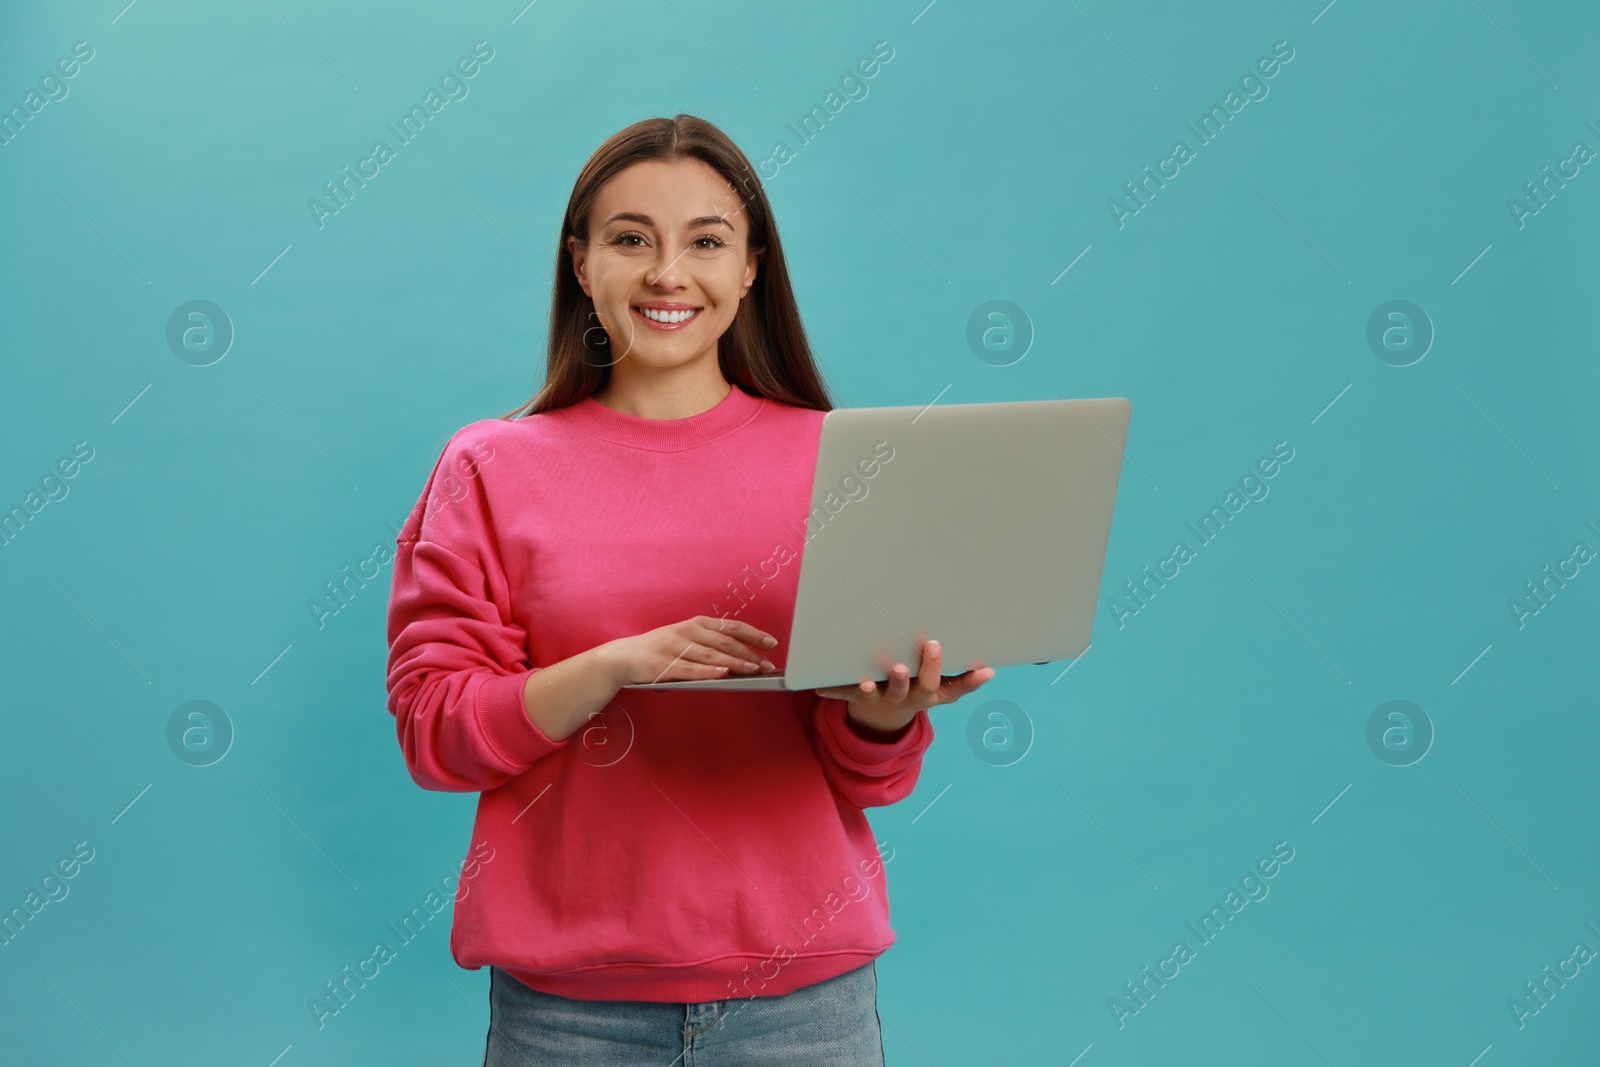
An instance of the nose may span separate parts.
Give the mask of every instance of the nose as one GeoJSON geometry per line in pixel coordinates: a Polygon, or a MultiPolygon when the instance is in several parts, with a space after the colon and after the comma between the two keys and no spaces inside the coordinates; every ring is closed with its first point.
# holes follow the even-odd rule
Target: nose
{"type": "Polygon", "coordinates": [[[652,287],[670,290],[683,288],[681,262],[684,253],[680,251],[674,252],[670,244],[658,245],[656,260],[646,272],[646,280],[652,287]]]}

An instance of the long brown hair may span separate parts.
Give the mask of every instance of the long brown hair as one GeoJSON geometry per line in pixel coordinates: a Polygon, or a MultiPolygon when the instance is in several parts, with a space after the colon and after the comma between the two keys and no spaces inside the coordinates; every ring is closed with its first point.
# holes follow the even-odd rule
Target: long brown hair
{"type": "Polygon", "coordinates": [[[500,418],[512,418],[567,407],[601,391],[609,381],[611,361],[593,302],[577,282],[567,238],[574,235],[580,247],[588,245],[588,220],[603,185],[627,167],[649,160],[698,159],[713,168],[741,195],[749,233],[749,250],[759,256],[758,274],[717,346],[722,377],[745,392],[795,406],[831,411],[833,405],[815,365],[795,301],[779,237],[768,200],[749,160],[727,135],[707,120],[681,113],[670,119],[660,117],[642,120],[614,134],[596,150],[580,172],[567,205],[558,246],[551,308],[545,384],[531,400],[500,418]]]}

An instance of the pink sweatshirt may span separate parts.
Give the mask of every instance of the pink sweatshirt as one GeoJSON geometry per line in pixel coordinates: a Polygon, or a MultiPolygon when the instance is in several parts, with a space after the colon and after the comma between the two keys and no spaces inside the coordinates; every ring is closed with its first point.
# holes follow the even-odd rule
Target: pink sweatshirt
{"type": "Polygon", "coordinates": [[[893,944],[884,861],[862,808],[893,804],[912,792],[934,730],[924,710],[892,744],[869,741],[849,727],[845,703],[809,692],[624,691],[570,738],[552,741],[527,718],[520,695],[529,673],[605,642],[701,615],[738,618],[778,638],[767,658],[784,666],[803,543],[826,527],[806,524],[823,413],[755,397],[735,386],[717,406],[689,419],[651,420],[615,411],[590,398],[570,407],[516,420],[486,419],[464,426],[447,444],[398,539],[388,620],[387,700],[410,775],[425,789],[481,793],[470,847],[476,856],[457,889],[450,949],[462,968],[496,965],[534,989],[579,999],[693,1002],[783,994],[866,964],[893,944]]]}

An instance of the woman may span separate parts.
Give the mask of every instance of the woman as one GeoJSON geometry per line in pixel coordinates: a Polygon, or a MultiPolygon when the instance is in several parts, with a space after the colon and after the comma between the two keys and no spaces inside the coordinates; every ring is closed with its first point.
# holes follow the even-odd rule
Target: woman
{"type": "Polygon", "coordinates": [[[958,700],[994,675],[986,666],[944,679],[936,641],[923,646],[917,672],[897,663],[887,679],[809,691],[627,691],[626,684],[773,672],[785,656],[822,417],[831,406],[805,340],[770,208],[748,159],[718,128],[690,115],[644,120],[612,136],[583,167],[568,204],[557,261],[545,386],[523,409],[467,425],[452,436],[398,539],[389,616],[388,702],[411,777],[426,789],[481,792],[472,839],[474,863],[458,884],[450,949],[463,968],[491,967],[491,1019],[484,1064],[882,1064],[874,959],[892,944],[884,868],[893,850],[876,844],[862,808],[896,803],[912,791],[933,733],[926,708],[958,700]]]}

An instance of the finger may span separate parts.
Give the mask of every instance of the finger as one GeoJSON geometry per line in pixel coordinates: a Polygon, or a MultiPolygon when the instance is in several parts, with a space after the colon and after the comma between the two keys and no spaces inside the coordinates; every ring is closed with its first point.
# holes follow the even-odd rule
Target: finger
{"type": "Polygon", "coordinates": [[[747,646],[730,635],[720,633],[714,628],[707,626],[691,633],[693,640],[702,646],[715,650],[719,653],[744,661],[758,662],[762,657],[752,654],[747,646]]]}
{"type": "Polygon", "coordinates": [[[753,673],[760,670],[760,665],[741,653],[728,653],[701,643],[693,643],[689,650],[682,654],[682,658],[698,663],[716,666],[726,670],[753,673]]]}
{"type": "Polygon", "coordinates": [[[776,647],[778,641],[774,636],[747,623],[738,620],[718,619],[716,628],[721,632],[727,633],[739,639],[754,649],[768,649],[776,647]]]}
{"type": "Polygon", "coordinates": [[[936,640],[930,639],[924,646],[921,665],[918,674],[918,686],[930,693],[937,693],[941,686],[942,648],[936,640]]]}
{"type": "MultiPolygon", "coordinates": [[[[748,662],[755,665],[757,669],[763,667],[775,669],[772,663],[764,655],[733,636],[719,632],[711,626],[703,626],[695,638],[698,642],[727,656],[729,664],[748,662]]],[[[725,662],[720,659],[712,662],[725,662]]]]}
{"type": "Polygon", "coordinates": [[[947,702],[952,702],[960,697],[976,690],[994,677],[995,671],[991,668],[981,666],[949,679],[947,694],[947,702]]]}
{"type": "MultiPolygon", "coordinates": [[[[820,697],[850,701],[861,701],[868,698],[870,691],[863,688],[862,683],[852,683],[854,684],[819,687],[813,691],[820,697]]],[[[869,681],[863,678],[863,684],[869,681]]]]}
{"type": "Polygon", "coordinates": [[[729,666],[705,663],[702,658],[703,650],[696,646],[691,645],[671,661],[660,671],[655,680],[692,680],[698,678],[713,678],[725,676],[730,670],[729,666]]]}
{"type": "Polygon", "coordinates": [[[770,668],[773,663],[759,647],[757,641],[740,640],[731,633],[721,633],[711,627],[705,627],[701,630],[703,643],[721,649],[732,656],[737,656],[756,664],[762,664],[770,668]]]}
{"type": "Polygon", "coordinates": [[[903,664],[895,664],[890,673],[886,696],[889,701],[897,703],[905,699],[910,687],[910,670],[903,664]]]}

